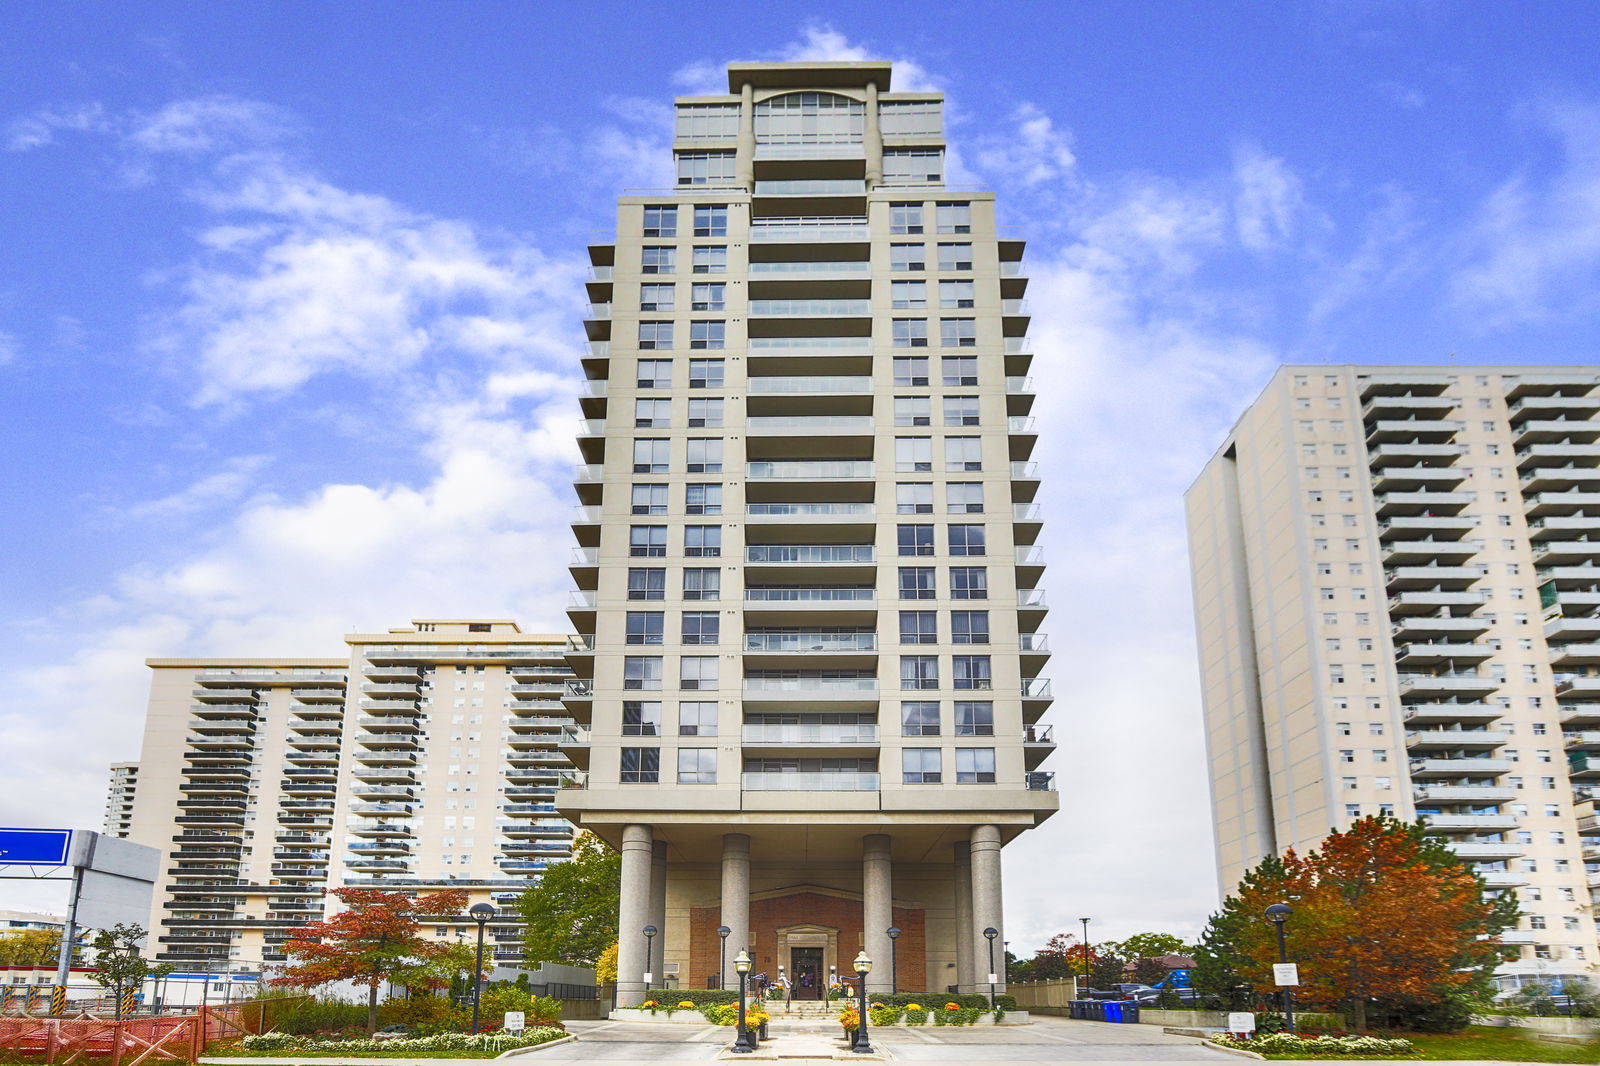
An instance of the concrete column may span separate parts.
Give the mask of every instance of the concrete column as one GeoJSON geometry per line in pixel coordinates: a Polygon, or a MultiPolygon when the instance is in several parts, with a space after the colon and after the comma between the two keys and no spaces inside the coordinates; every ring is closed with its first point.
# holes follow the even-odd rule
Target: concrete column
{"type": "Polygon", "coordinates": [[[865,177],[869,191],[882,183],[883,177],[883,144],[879,124],[878,105],[878,88],[875,82],[867,84],[866,91],[864,135],[865,161],[865,177]]]}
{"type": "Polygon", "coordinates": [[[645,940],[641,929],[649,923],[652,855],[652,830],[650,826],[637,824],[624,827],[621,851],[621,873],[619,919],[617,1004],[621,1008],[635,1006],[645,1000],[644,969],[645,940]]]}
{"type": "Polygon", "coordinates": [[[972,873],[971,884],[973,934],[970,941],[975,948],[974,965],[980,992],[989,989],[988,973],[993,972],[998,975],[996,990],[1004,991],[1004,929],[1002,907],[1001,836],[995,825],[978,825],[971,832],[970,855],[972,873]],[[990,969],[989,942],[982,932],[988,926],[1000,931],[994,942],[993,970],[990,969]]]}
{"type": "Polygon", "coordinates": [[[652,845],[652,859],[648,924],[656,926],[658,933],[653,942],[651,965],[656,987],[661,987],[664,983],[663,977],[666,946],[666,932],[667,842],[655,839],[652,845]]]}
{"type": "Polygon", "coordinates": [[[755,147],[753,85],[746,81],[741,87],[740,119],[739,132],[736,144],[736,179],[741,186],[747,189],[753,189],[753,167],[755,147]]]}
{"type": "MultiPolygon", "coordinates": [[[[868,994],[891,992],[891,942],[885,931],[893,924],[891,838],[886,834],[870,834],[863,837],[863,945],[874,966],[867,978],[868,994]]],[[[841,970],[850,960],[840,959],[841,970]]]]}
{"type": "Polygon", "coordinates": [[[954,844],[954,915],[956,950],[956,984],[960,992],[972,992],[976,981],[973,950],[972,872],[970,842],[961,841],[954,844]]]}
{"type": "Polygon", "coordinates": [[[733,961],[741,950],[749,950],[750,840],[749,835],[738,833],[724,834],[721,879],[721,924],[732,930],[727,939],[726,963],[722,978],[722,987],[736,989],[738,980],[733,961]]]}

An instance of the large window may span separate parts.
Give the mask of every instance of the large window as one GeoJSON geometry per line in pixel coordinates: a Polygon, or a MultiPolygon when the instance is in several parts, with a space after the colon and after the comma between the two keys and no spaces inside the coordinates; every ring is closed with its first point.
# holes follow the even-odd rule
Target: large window
{"type": "Polygon", "coordinates": [[[938,282],[939,290],[939,306],[943,309],[967,309],[975,307],[975,283],[969,280],[942,280],[938,282]]]}
{"type": "Polygon", "coordinates": [[[675,283],[643,283],[640,287],[640,311],[667,312],[675,309],[675,283]]]}
{"type": "Polygon", "coordinates": [[[674,205],[646,205],[643,210],[643,236],[647,238],[666,238],[675,237],[678,208],[674,205]]]}
{"type": "Polygon", "coordinates": [[[944,440],[945,460],[945,468],[947,472],[974,472],[982,470],[982,454],[981,437],[949,436],[944,440]]]}
{"type": "Polygon", "coordinates": [[[987,571],[985,567],[950,567],[951,599],[988,599],[987,571]]]}
{"type": "Polygon", "coordinates": [[[926,319],[909,319],[897,318],[892,321],[892,343],[894,347],[926,347],[928,343],[928,323],[926,319]]]}
{"type": "Polygon", "coordinates": [[[938,247],[938,269],[942,271],[961,270],[973,270],[972,245],[969,243],[940,243],[938,247]]]}
{"type": "Polygon", "coordinates": [[[621,765],[620,778],[622,783],[659,783],[660,749],[654,747],[646,748],[621,748],[621,765]]]}
{"type": "Polygon", "coordinates": [[[914,356],[895,356],[892,363],[894,384],[900,387],[928,387],[930,383],[930,370],[929,357],[924,354],[914,356]]]}
{"type": "Polygon", "coordinates": [[[883,182],[888,185],[916,185],[941,183],[943,170],[943,152],[939,149],[885,149],[883,153],[883,182]]]}
{"type": "Polygon", "coordinates": [[[686,645],[715,645],[720,643],[720,614],[713,611],[707,612],[685,611],[682,617],[682,643],[686,645]]]}
{"type": "Polygon", "coordinates": [[[932,599],[936,598],[934,567],[900,567],[898,573],[899,599],[932,599]]]}
{"type": "Polygon", "coordinates": [[[671,400],[667,398],[640,398],[635,400],[635,428],[671,428],[671,400]]]}
{"type": "Polygon", "coordinates": [[[986,701],[956,701],[955,706],[955,735],[960,736],[994,736],[994,726],[993,703],[986,701]]]}
{"type": "Polygon", "coordinates": [[[633,484],[631,488],[631,513],[635,515],[666,515],[668,511],[668,486],[664,484],[633,484]]]}
{"type": "Polygon", "coordinates": [[[720,599],[720,569],[692,567],[683,571],[683,599],[693,601],[714,601],[720,599]]]}
{"type": "Polygon", "coordinates": [[[899,556],[930,556],[935,554],[934,529],[933,525],[914,525],[902,524],[897,527],[897,546],[899,556]]]}
{"type": "Polygon", "coordinates": [[[897,243],[890,246],[891,271],[921,271],[926,269],[926,246],[920,243],[897,243]]]}
{"type": "Polygon", "coordinates": [[[692,557],[719,557],[721,553],[722,531],[720,526],[692,525],[685,527],[685,555],[692,557]]]}
{"type": "Polygon", "coordinates": [[[901,677],[901,689],[906,690],[937,689],[939,684],[938,659],[937,655],[901,655],[900,659],[901,677]]]}
{"type": "Polygon", "coordinates": [[[987,655],[957,655],[952,657],[954,688],[961,689],[987,690],[992,689],[991,657],[987,655]]]}
{"type": "Polygon", "coordinates": [[[941,102],[934,100],[909,101],[891,100],[879,100],[879,121],[881,133],[885,136],[915,136],[920,137],[937,136],[942,132],[941,113],[941,102]]]}
{"type": "Polygon", "coordinates": [[[726,283],[694,283],[691,288],[691,311],[721,311],[725,309],[725,297],[726,283]]]}
{"type": "Polygon", "coordinates": [[[903,784],[938,784],[942,781],[940,751],[936,748],[902,748],[903,784]]]}
{"type": "Polygon", "coordinates": [[[944,425],[952,427],[975,426],[980,424],[979,399],[976,395],[958,395],[944,397],[944,425]]]}
{"type": "Polygon", "coordinates": [[[957,514],[983,513],[984,507],[983,486],[981,482],[952,482],[947,485],[947,513],[957,514]]]}
{"type": "Polygon", "coordinates": [[[967,234],[971,232],[971,204],[967,202],[940,202],[937,206],[937,231],[941,234],[967,234]]]}
{"type": "Polygon", "coordinates": [[[951,612],[952,643],[957,644],[990,644],[989,615],[987,611],[979,610],[975,611],[957,610],[951,612]]]}
{"type": "Polygon", "coordinates": [[[642,261],[641,269],[643,274],[670,274],[675,272],[676,248],[668,246],[647,246],[641,249],[642,261]]]}
{"type": "Polygon", "coordinates": [[[721,428],[724,423],[724,400],[718,397],[689,398],[688,405],[688,424],[690,428],[721,428]]]}
{"type": "Polygon", "coordinates": [[[664,600],[666,573],[665,568],[628,568],[628,600],[664,600]]]}
{"type": "Polygon", "coordinates": [[[727,140],[736,139],[739,131],[740,105],[735,104],[677,104],[675,136],[679,140],[727,140]]]}
{"type": "Polygon", "coordinates": [[[931,473],[933,468],[932,457],[932,439],[928,437],[897,437],[895,441],[896,471],[901,473],[912,472],[931,473]]]}
{"type": "Polygon", "coordinates": [[[940,722],[939,703],[930,701],[902,702],[901,707],[903,736],[940,736],[940,722]]]}
{"type": "Polygon", "coordinates": [[[986,539],[984,526],[980,524],[953,524],[948,528],[949,554],[956,556],[980,556],[986,554],[986,539]]]}
{"type": "Polygon", "coordinates": [[[659,656],[624,656],[624,689],[661,690],[663,681],[663,659],[659,656]]]}
{"type": "Polygon", "coordinates": [[[865,106],[863,102],[835,94],[818,92],[796,92],[781,95],[756,103],[754,111],[755,136],[758,144],[829,144],[860,143],[864,140],[865,122],[865,106]]]}
{"type": "Polygon", "coordinates": [[[923,233],[923,204],[918,203],[894,203],[890,205],[890,234],[914,235],[923,233]]]}
{"type": "Polygon", "coordinates": [[[680,748],[678,752],[678,767],[677,780],[679,784],[714,784],[716,780],[716,764],[717,748],[680,748]]]}
{"type": "Polygon", "coordinates": [[[734,184],[736,176],[735,153],[731,151],[690,151],[677,154],[677,184],[681,186],[698,185],[725,186],[734,184]]]}
{"type": "Polygon", "coordinates": [[[660,734],[661,702],[623,701],[622,736],[656,736],[660,734]]]}
{"type": "Polygon", "coordinates": [[[720,274],[727,272],[727,248],[723,246],[697,246],[692,251],[692,274],[720,274]]]}
{"type": "Polygon", "coordinates": [[[976,320],[971,318],[947,318],[940,321],[941,347],[976,347],[976,320]]]}
{"type": "Polygon", "coordinates": [[[630,526],[630,555],[634,557],[661,557],[666,555],[667,531],[666,526],[630,526]]]}
{"type": "Polygon", "coordinates": [[[672,359],[650,359],[640,358],[637,363],[636,380],[636,387],[640,389],[663,389],[670,388],[672,383],[672,359]]]}
{"type": "Polygon", "coordinates": [[[931,425],[931,398],[925,397],[895,397],[893,402],[894,424],[902,427],[931,425]]]}
{"type": "Polygon", "coordinates": [[[719,684],[719,659],[714,656],[683,656],[680,661],[680,688],[686,690],[716,690],[719,684]]]}
{"type": "Polygon", "coordinates": [[[686,486],[686,513],[690,515],[718,515],[722,513],[722,483],[691,483],[686,486]]]}
{"type": "Polygon", "coordinates": [[[698,205],[694,207],[694,237],[727,237],[728,205],[718,205],[698,205]]]}
{"type": "Polygon", "coordinates": [[[977,357],[973,356],[945,356],[941,358],[942,370],[942,384],[948,387],[969,387],[978,385],[977,357]]]}
{"type": "Polygon", "coordinates": [[[718,735],[718,711],[717,704],[713,702],[681,702],[679,706],[679,736],[690,736],[713,737],[718,735]]]}
{"type": "Polygon", "coordinates": [[[937,644],[937,632],[936,611],[900,611],[899,615],[900,633],[900,644],[937,644]]]}
{"type": "Polygon", "coordinates": [[[631,611],[626,613],[626,643],[633,645],[659,645],[663,643],[664,633],[664,613],[656,611],[631,611]]]}
{"type": "Polygon", "coordinates": [[[687,473],[720,473],[723,468],[723,440],[719,438],[691,438],[687,443],[687,473]]]}
{"type": "Polygon", "coordinates": [[[981,784],[995,783],[995,752],[993,748],[957,748],[955,753],[956,757],[956,783],[981,784]]]}
{"type": "Polygon", "coordinates": [[[663,474],[669,472],[670,441],[663,439],[635,439],[633,446],[633,472],[637,474],[663,474]]]}
{"type": "Polygon", "coordinates": [[[691,321],[690,328],[690,349],[723,349],[725,345],[725,322],[720,320],[691,321]]]}
{"type": "Polygon", "coordinates": [[[891,281],[891,305],[893,309],[922,309],[928,306],[926,281],[917,280],[913,281],[891,281]]]}
{"type": "Polygon", "coordinates": [[[673,348],[673,321],[653,321],[647,320],[639,322],[638,347],[645,350],[668,349],[673,348]]]}
{"type": "Polygon", "coordinates": [[[934,509],[933,494],[933,487],[931,483],[896,483],[896,513],[901,514],[932,514],[934,509]]]}

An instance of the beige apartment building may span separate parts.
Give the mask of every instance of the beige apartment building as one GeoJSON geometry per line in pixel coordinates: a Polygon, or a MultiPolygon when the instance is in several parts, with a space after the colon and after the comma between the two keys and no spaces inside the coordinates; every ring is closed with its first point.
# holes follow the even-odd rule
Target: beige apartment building
{"type": "Polygon", "coordinates": [[[1600,886],[1600,841],[1592,791],[1600,777],[1600,496],[1600,367],[1454,366],[1292,366],[1282,368],[1240,420],[1188,493],[1187,503],[1219,874],[1224,893],[1262,856],[1292,847],[1304,851],[1361,815],[1420,817],[1483,875],[1491,891],[1515,893],[1524,914],[1504,939],[1521,953],[1496,972],[1501,987],[1593,973],[1597,952],[1593,891],[1600,886]]]}
{"type": "MultiPolygon", "coordinates": [[[[168,850],[149,925],[157,958],[189,968],[253,971],[281,962],[287,933],[338,905],[324,890],[348,886],[403,891],[462,888],[502,909],[488,927],[495,963],[510,966],[521,961],[519,922],[510,904],[549,864],[570,857],[571,824],[555,812],[554,795],[571,766],[556,748],[566,717],[561,701],[568,641],[564,636],[526,634],[507,620],[424,620],[383,633],[346,636],[347,656],[323,659],[155,659],[130,839],[168,850]]],[[[476,926],[456,915],[430,921],[434,937],[476,940],[476,926]]]]}
{"type": "Polygon", "coordinates": [[[874,962],[869,988],[986,990],[1003,946],[1001,847],[1057,809],[1050,774],[1036,770],[1053,745],[1039,719],[1049,707],[1037,496],[1022,239],[995,227],[993,194],[946,187],[941,96],[892,92],[889,63],[732,64],[726,94],[676,100],[676,188],[621,197],[614,239],[593,245],[576,537],[573,673],[564,704],[577,723],[562,748],[586,773],[586,788],[561,791],[559,810],[623,851],[619,1002],[638,1003],[648,982],[698,988],[734,980],[733,957],[748,948],[759,972],[790,977],[798,996],[814,997],[864,949],[874,962]]]}
{"type": "Polygon", "coordinates": [[[138,763],[118,763],[111,766],[106,807],[103,822],[103,830],[106,835],[128,838],[132,825],[133,807],[137,789],[138,763]]]}

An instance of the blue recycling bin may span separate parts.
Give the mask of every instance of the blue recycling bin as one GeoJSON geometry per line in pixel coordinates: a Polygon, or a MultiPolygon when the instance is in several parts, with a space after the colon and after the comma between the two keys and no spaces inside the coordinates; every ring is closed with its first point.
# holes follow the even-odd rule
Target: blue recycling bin
{"type": "Polygon", "coordinates": [[[1117,1001],[1107,1001],[1104,1005],[1104,1020],[1113,1023],[1120,1023],[1122,1020],[1122,1004],[1117,1001]]]}
{"type": "Polygon", "coordinates": [[[1140,1004],[1131,1001],[1121,1004],[1121,1020],[1126,1023],[1132,1023],[1137,1024],[1140,1020],[1140,1004]]]}

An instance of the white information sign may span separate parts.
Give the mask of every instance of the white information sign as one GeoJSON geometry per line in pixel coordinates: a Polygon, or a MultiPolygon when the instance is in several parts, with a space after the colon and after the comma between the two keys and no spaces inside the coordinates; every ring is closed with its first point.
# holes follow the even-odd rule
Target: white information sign
{"type": "Polygon", "coordinates": [[[1233,1033],[1247,1033],[1256,1031],[1256,1019],[1254,1013],[1244,1012],[1232,1012],[1227,1015],[1227,1031],[1233,1033]]]}
{"type": "Polygon", "coordinates": [[[507,1011],[504,1015],[504,1029],[509,1032],[522,1032],[525,1028],[525,1011],[507,1011]]]}
{"type": "Polygon", "coordinates": [[[1300,982],[1298,975],[1297,963],[1279,963],[1273,965],[1275,984],[1280,987],[1291,986],[1298,986],[1300,982]]]}
{"type": "Polygon", "coordinates": [[[988,983],[993,984],[998,984],[999,982],[997,973],[988,973],[988,983]]]}

